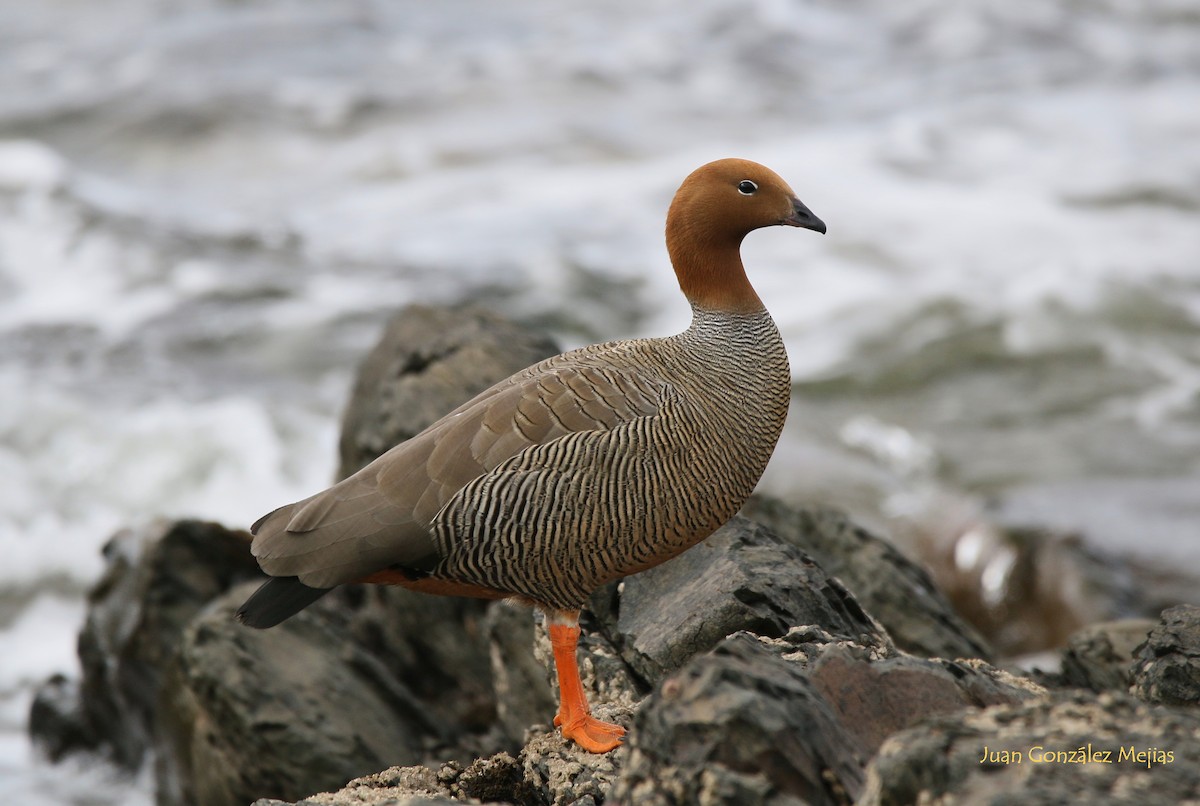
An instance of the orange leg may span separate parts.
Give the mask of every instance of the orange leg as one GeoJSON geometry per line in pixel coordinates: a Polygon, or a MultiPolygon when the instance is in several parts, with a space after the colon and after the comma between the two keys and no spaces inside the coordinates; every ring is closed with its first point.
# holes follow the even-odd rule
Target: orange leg
{"type": "Polygon", "coordinates": [[[579,626],[550,623],[548,628],[554,655],[560,690],[560,709],[553,723],[561,727],[563,736],[574,741],[585,750],[595,753],[602,753],[613,749],[621,743],[625,730],[621,726],[601,721],[591,716],[580,679],[576,656],[577,645],[580,632],[579,626]]]}

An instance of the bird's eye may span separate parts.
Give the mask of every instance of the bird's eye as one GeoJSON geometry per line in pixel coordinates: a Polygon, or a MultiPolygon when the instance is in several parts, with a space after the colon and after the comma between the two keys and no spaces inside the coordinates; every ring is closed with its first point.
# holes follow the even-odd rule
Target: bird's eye
{"type": "Polygon", "coordinates": [[[737,187],[739,192],[744,195],[751,195],[758,190],[757,184],[750,180],[741,180],[737,187]]]}

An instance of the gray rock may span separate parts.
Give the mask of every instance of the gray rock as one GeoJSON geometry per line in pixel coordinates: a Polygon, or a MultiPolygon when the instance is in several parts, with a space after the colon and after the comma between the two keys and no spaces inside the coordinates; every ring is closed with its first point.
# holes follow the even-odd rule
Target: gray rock
{"type": "Polygon", "coordinates": [[[867,532],[838,511],[824,509],[797,509],[769,498],[754,496],[743,509],[742,514],[766,526],[816,559],[827,574],[837,577],[852,593],[866,611],[883,625],[899,647],[914,654],[929,657],[990,659],[994,654],[985,639],[961,617],[922,567],[910,560],[890,543],[867,532]]]}
{"type": "Polygon", "coordinates": [[[335,792],[319,793],[294,804],[279,800],[265,798],[254,801],[253,806],[458,806],[463,803],[481,803],[477,799],[469,797],[452,797],[446,776],[424,767],[394,767],[350,781],[345,787],[335,792]]]}
{"type": "MultiPolygon", "coordinates": [[[[350,781],[344,788],[335,793],[321,793],[300,802],[306,806],[359,806],[363,804],[404,804],[411,806],[437,805],[461,802],[452,798],[449,784],[457,770],[443,770],[443,775],[426,767],[395,767],[350,781]]],[[[258,802],[255,806],[267,806],[258,802]]]]}
{"type": "Polygon", "coordinates": [[[1146,619],[1128,619],[1090,625],[1070,636],[1062,661],[1061,681],[1063,685],[1089,689],[1095,691],[1127,691],[1131,683],[1135,648],[1144,643],[1154,625],[1153,621],[1146,619]]]}
{"type": "Polygon", "coordinates": [[[846,804],[861,792],[865,765],[885,737],[932,715],[954,713],[995,703],[1009,703],[1041,696],[1041,688],[977,661],[968,664],[918,658],[900,653],[881,641],[865,646],[833,637],[817,628],[803,626],[774,641],[739,632],[665,680],[638,712],[630,741],[630,756],[612,793],[617,802],[645,804],[731,803],[748,804],[846,804]]]}
{"type": "MultiPolygon", "coordinates": [[[[310,797],[297,806],[390,806],[407,798],[478,798],[485,802],[595,806],[603,802],[637,804],[848,804],[862,788],[866,761],[888,734],[910,727],[929,716],[1042,697],[1044,689],[979,661],[955,662],[917,658],[894,650],[881,634],[865,646],[835,637],[817,627],[802,627],[774,640],[739,632],[665,679],[638,709],[628,746],[602,756],[583,752],[549,728],[534,729],[518,759],[504,754],[463,767],[393,769],[352,783],[340,792],[310,797]]],[[[616,658],[600,639],[581,650],[585,685],[594,691],[603,684],[593,672],[616,658]]],[[[625,723],[630,709],[602,701],[594,710],[602,718],[625,723]]]]}
{"type": "Polygon", "coordinates": [[[77,703],[68,701],[71,696],[60,682],[51,681],[35,702],[37,712],[31,722],[31,732],[59,755],[73,750],[100,747],[120,765],[136,769],[153,741],[155,717],[163,672],[176,648],[182,629],[210,599],[237,581],[260,574],[248,551],[248,535],[212,523],[182,521],[175,523],[158,522],[142,529],[120,531],[104,546],[106,572],[89,594],[87,615],[77,643],[83,672],[77,703]]]}
{"type": "Polygon", "coordinates": [[[359,644],[347,628],[346,614],[333,604],[318,603],[271,630],[253,631],[235,622],[232,615],[255,585],[239,586],[217,600],[185,630],[163,692],[158,780],[160,801],[204,806],[222,806],[266,796],[293,799],[336,787],[395,761],[414,763],[419,760],[425,738],[444,739],[445,728],[395,674],[359,644]]]}
{"type": "Polygon", "coordinates": [[[535,623],[534,610],[501,602],[489,607],[483,628],[487,636],[496,695],[497,720],[504,736],[518,746],[524,743],[526,733],[532,725],[548,722],[556,712],[558,704],[556,693],[548,677],[546,658],[535,654],[535,636],[544,629],[535,623]]]}
{"type": "Polygon", "coordinates": [[[861,785],[861,771],[868,758],[803,672],[802,665],[789,662],[749,634],[732,637],[710,653],[694,660],[666,681],[651,696],[638,715],[630,740],[630,754],[613,794],[614,801],[649,805],[702,803],[779,804],[788,803],[847,804],[861,785]]]}
{"type": "Polygon", "coordinates": [[[496,722],[496,708],[485,623],[489,603],[480,600],[424,595],[397,587],[364,585],[342,587],[326,598],[346,615],[346,629],[353,642],[383,663],[391,675],[419,698],[433,719],[445,727],[445,734],[451,744],[440,749],[457,759],[469,751],[473,754],[499,750],[468,735],[486,733],[496,722]]]}
{"type": "Polygon", "coordinates": [[[603,755],[587,753],[563,741],[557,733],[534,732],[518,759],[507,753],[480,759],[465,767],[455,763],[444,764],[438,769],[420,766],[396,767],[351,781],[339,791],[316,794],[291,805],[274,799],[260,799],[253,806],[383,806],[464,803],[507,803],[528,806],[600,806],[620,767],[617,759],[622,751],[603,755]]]}
{"type": "Polygon", "coordinates": [[[709,538],[673,560],[625,579],[618,588],[615,626],[606,630],[632,669],[651,686],[694,656],[717,645],[727,636],[742,629],[766,637],[780,637],[795,625],[815,624],[832,633],[854,640],[872,640],[883,632],[838,581],[830,578],[810,557],[769,530],[742,517],[736,517],[709,538]]]}
{"type": "MultiPolygon", "coordinates": [[[[487,609],[483,602],[424,596],[400,589],[372,587],[347,588],[330,595],[296,621],[261,634],[230,621],[200,634],[220,634],[221,640],[188,640],[190,676],[165,676],[176,662],[185,630],[213,599],[239,580],[256,580],[235,595],[245,597],[262,576],[248,550],[248,535],[212,524],[186,521],[119,533],[104,549],[109,567],[90,596],[88,616],[79,641],[84,680],[53,679],[43,686],[31,711],[31,733],[49,756],[56,759],[72,751],[99,749],[127,768],[138,768],[147,749],[156,749],[156,785],[165,803],[223,802],[224,793],[235,791],[247,800],[274,790],[296,796],[340,785],[349,779],[405,758],[414,762],[426,752],[464,759],[497,751],[497,740],[489,736],[496,712],[483,619],[487,609]],[[362,684],[367,670],[378,678],[374,687],[420,703],[419,707],[381,709],[375,699],[359,693],[337,706],[333,697],[299,689],[293,697],[310,697],[301,713],[278,720],[302,730],[311,718],[326,720],[325,709],[336,706],[350,722],[390,719],[406,740],[388,734],[388,753],[355,740],[323,753],[334,760],[332,770],[306,765],[317,782],[302,789],[237,789],[236,782],[273,781],[263,770],[274,770],[281,780],[301,756],[286,742],[272,742],[243,753],[236,744],[248,735],[214,728],[199,717],[222,703],[278,702],[282,695],[271,687],[292,679],[296,656],[320,655],[362,684]],[[229,781],[199,783],[191,772],[198,767],[218,769],[229,781]],[[336,641],[325,630],[299,629],[315,615],[337,626],[336,641]],[[221,758],[221,764],[200,763],[204,751],[221,758]],[[251,662],[262,674],[238,673],[251,662]],[[341,752],[354,753],[357,763],[337,756],[341,752]],[[199,737],[208,728],[221,735],[199,737]]],[[[260,718],[247,706],[245,719],[260,718]]],[[[519,747],[521,735],[504,743],[519,747]]]]}
{"type": "Polygon", "coordinates": [[[59,761],[72,752],[94,749],[101,745],[101,739],[85,714],[79,681],[57,673],[41,685],[36,693],[30,712],[29,730],[41,751],[53,762],[59,761]]]}
{"type": "Polygon", "coordinates": [[[829,703],[840,722],[858,741],[869,758],[887,736],[911,726],[929,716],[1038,698],[1046,693],[1044,688],[1026,677],[1015,675],[977,659],[925,659],[899,652],[889,652],[886,647],[865,647],[823,636],[814,637],[811,630],[796,630],[780,643],[787,659],[804,663],[803,673],[829,703]]]}
{"type": "Polygon", "coordinates": [[[1145,642],[1138,649],[1133,674],[1132,692],[1146,702],[1195,707],[1200,705],[1200,606],[1182,605],[1164,611],[1160,623],[1151,630],[1145,642]]]}
{"type": "Polygon", "coordinates": [[[1128,804],[1194,802],[1200,795],[1200,770],[1192,761],[1200,755],[1200,719],[1194,713],[1150,707],[1122,693],[1058,692],[1047,700],[1035,700],[941,717],[888,738],[871,764],[859,806],[919,804],[1016,804],[1085,803],[1128,804]]]}
{"type": "MultiPolygon", "coordinates": [[[[627,751],[623,747],[607,754],[591,754],[564,740],[557,731],[535,733],[522,751],[521,761],[528,794],[525,799],[513,797],[512,802],[520,804],[551,804],[555,806],[598,806],[607,800],[608,793],[620,770],[627,751]]],[[[592,709],[599,718],[617,722],[625,722],[610,706],[592,709]]]]}
{"type": "Polygon", "coordinates": [[[551,338],[477,307],[441,308],[412,305],[396,313],[382,337],[360,366],[351,397],[343,418],[339,445],[340,465],[337,478],[345,478],[397,444],[412,437],[474,395],[514,373],[559,352],[551,338]]]}

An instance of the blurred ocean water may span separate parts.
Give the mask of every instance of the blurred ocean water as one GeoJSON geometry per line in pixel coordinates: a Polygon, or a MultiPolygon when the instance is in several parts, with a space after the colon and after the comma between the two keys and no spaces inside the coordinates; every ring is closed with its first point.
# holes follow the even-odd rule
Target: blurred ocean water
{"type": "Polygon", "coordinates": [[[1011,3],[936,0],[613,2],[566,9],[557,2],[219,2],[215,0],[4,3],[0,15],[0,575],[0,795],[27,804],[149,802],[146,787],[77,761],[67,775],[40,762],[22,734],[35,683],[56,671],[75,673],[74,642],[85,590],[100,571],[99,547],[116,528],[160,515],[205,517],[236,525],[326,484],[333,472],[337,417],[356,364],[389,313],[407,302],[480,301],[506,314],[550,327],[567,347],[598,339],[675,332],[688,321],[661,243],[664,209],[682,177],[703,161],[742,155],[773,166],[830,226],[828,237],[771,229],[746,240],[746,266],[788,342],[797,394],[783,443],[762,486],[791,500],[842,505],[883,530],[938,522],[948,498],[988,519],[1080,529],[1093,544],[1200,571],[1200,4],[1190,0],[1011,3]]]}

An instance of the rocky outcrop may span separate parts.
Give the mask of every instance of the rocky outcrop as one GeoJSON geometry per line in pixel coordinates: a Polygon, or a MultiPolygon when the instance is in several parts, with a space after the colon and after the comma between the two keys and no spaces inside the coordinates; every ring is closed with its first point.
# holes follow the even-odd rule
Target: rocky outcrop
{"type": "Polygon", "coordinates": [[[248,551],[248,535],[212,523],[183,521],[172,523],[163,522],[119,532],[103,548],[107,571],[89,594],[87,615],[77,643],[83,674],[78,686],[62,679],[51,680],[38,694],[31,716],[31,732],[54,758],[81,749],[99,749],[123,767],[136,768],[155,741],[155,719],[164,671],[176,652],[183,629],[213,598],[237,582],[261,575],[248,551]]]}
{"type": "Polygon", "coordinates": [[[339,447],[340,463],[337,478],[347,477],[395,445],[414,436],[461,403],[506,377],[560,351],[551,339],[478,307],[442,308],[413,305],[402,310],[390,320],[383,335],[359,368],[351,397],[343,418],[339,447]]]}
{"type": "MultiPolygon", "coordinates": [[[[1194,773],[1169,759],[1195,758],[1199,608],[1169,609],[1161,623],[1110,624],[1073,635],[1059,675],[1041,675],[1056,691],[987,663],[991,649],[954,611],[923,569],[840,514],[756,500],[710,539],[668,563],[597,591],[584,614],[580,674],[596,715],[629,728],[626,745],[606,755],[589,754],[564,741],[550,723],[557,702],[548,638],[533,612],[521,606],[428,596],[373,586],[341,588],[275,629],[254,632],[229,617],[260,578],[243,533],[189,520],[120,534],[105,548],[108,570],[94,592],[80,643],[84,677],[49,681],[33,706],[33,729],[52,758],[80,749],[99,749],[132,769],[152,750],[159,801],[164,806],[323,804],[628,804],[969,803],[1003,794],[1016,802],[1056,802],[1080,792],[1098,802],[1151,792],[1166,798],[1197,797],[1194,773]],[[1089,767],[1085,779],[1068,763],[978,763],[984,746],[1000,751],[1034,743],[1048,749],[1089,742],[1128,745],[1136,763],[1089,767]],[[1123,691],[1170,707],[1148,708],[1123,691]]],[[[409,309],[363,368],[343,439],[343,475],[496,379],[553,351],[552,345],[479,312],[409,309]]]]}
{"type": "Polygon", "coordinates": [[[832,578],[810,557],[763,526],[737,516],[706,541],[673,560],[624,580],[616,589],[612,610],[601,610],[601,629],[609,637],[631,669],[650,687],[695,656],[717,645],[727,636],[742,629],[764,637],[781,637],[795,625],[814,624],[849,640],[884,640],[882,631],[840,582],[832,578]]]}
{"type": "MultiPolygon", "coordinates": [[[[370,616],[334,600],[317,603],[273,630],[250,630],[235,621],[232,615],[254,588],[254,584],[238,586],[219,598],[185,629],[161,698],[158,719],[161,739],[156,770],[160,797],[171,803],[223,804],[246,803],[265,794],[290,799],[342,785],[347,780],[398,762],[417,763],[428,750],[453,744],[468,727],[450,718],[444,700],[470,696],[472,665],[462,661],[458,666],[462,687],[447,679],[438,657],[430,657],[427,665],[412,662],[411,653],[391,651],[387,640],[375,644],[361,639],[354,623],[370,616]],[[420,667],[448,685],[441,697],[424,698],[405,682],[420,667]]],[[[425,628],[436,631],[440,625],[431,621],[425,628]]]]}
{"type": "Polygon", "coordinates": [[[868,612],[884,626],[900,648],[920,656],[952,658],[964,657],[989,659],[993,654],[985,639],[958,614],[924,569],[909,559],[894,546],[853,523],[841,512],[824,509],[796,509],[767,498],[753,497],[744,508],[742,514],[763,524],[816,559],[829,574],[839,578],[868,612]]]}
{"type": "MultiPolygon", "coordinates": [[[[501,754],[463,766],[394,768],[353,782],[341,791],[305,798],[304,806],[355,804],[442,803],[449,799],[526,804],[598,804],[604,802],[648,804],[730,803],[745,804],[822,803],[847,804],[863,789],[865,765],[885,738],[930,716],[1035,699],[1046,693],[1038,686],[977,661],[954,663],[913,657],[891,648],[883,634],[862,635],[868,646],[838,638],[817,627],[801,627],[773,639],[739,631],[666,677],[636,709],[628,746],[606,755],[587,754],[564,742],[557,732],[538,728],[518,755],[501,754]]],[[[624,721],[629,709],[604,703],[596,709],[603,718],[624,721]]],[[[584,650],[585,665],[595,667],[594,651],[584,650]]]]}
{"type": "MultiPolygon", "coordinates": [[[[351,781],[338,792],[320,793],[298,802],[297,806],[367,806],[371,805],[442,806],[459,803],[508,803],[520,806],[564,806],[568,804],[595,806],[603,802],[619,767],[623,751],[602,755],[590,754],[564,742],[556,733],[536,732],[517,758],[505,752],[477,760],[466,766],[452,762],[435,767],[395,767],[351,781]]],[[[260,799],[252,806],[292,806],[280,800],[260,799]]]]}
{"type": "Polygon", "coordinates": [[[780,803],[847,804],[861,793],[865,765],[886,737],[932,716],[1038,698],[1045,692],[1037,685],[988,666],[984,661],[954,662],[918,658],[890,648],[880,636],[868,645],[837,639],[816,627],[799,627],[779,639],[763,639],[743,632],[726,639],[714,650],[696,658],[658,687],[639,711],[630,740],[630,756],[612,794],[618,802],[645,804],[730,803],[763,805],[780,803]]]}

